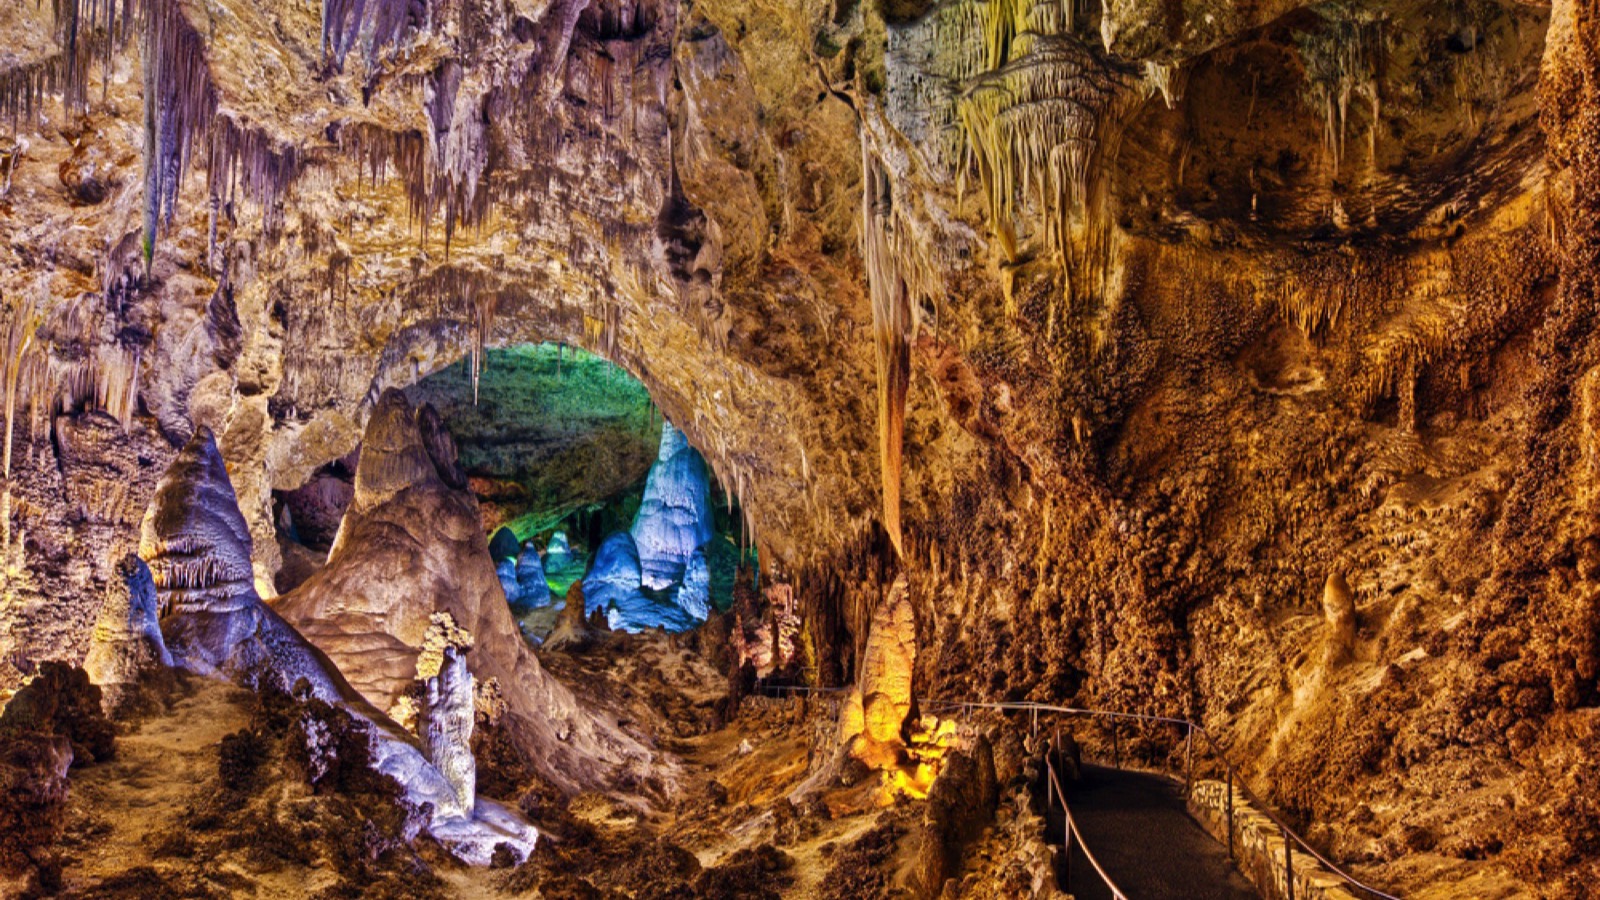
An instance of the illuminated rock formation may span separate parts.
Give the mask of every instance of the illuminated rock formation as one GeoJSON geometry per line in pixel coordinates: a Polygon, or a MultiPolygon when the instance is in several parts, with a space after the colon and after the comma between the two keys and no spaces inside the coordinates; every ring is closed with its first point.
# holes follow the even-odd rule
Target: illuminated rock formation
{"type": "Polygon", "coordinates": [[[546,577],[545,570],[537,548],[530,542],[524,546],[516,562],[515,573],[519,606],[530,609],[545,607],[551,604],[552,596],[546,577]]]}
{"type": "Polygon", "coordinates": [[[316,650],[257,597],[251,566],[251,539],[211,429],[200,426],[161,480],[142,524],[139,553],[150,571],[164,614],[161,621],[165,642],[175,665],[206,675],[249,679],[269,671],[291,685],[304,678],[317,696],[332,703],[343,697],[342,683],[316,650]]]}
{"type": "Polygon", "coordinates": [[[385,391],[371,411],[356,476],[355,496],[325,567],[277,603],[276,608],[339,667],[366,699],[382,710],[390,708],[410,689],[434,614],[446,611],[475,641],[466,665],[479,680],[496,679],[507,696],[509,729],[521,753],[552,783],[571,788],[606,785],[652,763],[649,752],[605,715],[582,709],[570,691],[547,674],[523,638],[505,598],[480,525],[477,505],[470,494],[451,488],[440,479],[422,443],[417,414],[400,391],[385,391]]]}
{"type": "Polygon", "coordinates": [[[1353,594],[1342,573],[1334,572],[1329,575],[1324,586],[1322,598],[1322,609],[1327,631],[1327,662],[1331,665],[1337,665],[1348,660],[1354,651],[1357,632],[1357,612],[1353,594]]]}
{"type": "Polygon", "coordinates": [[[861,707],[861,741],[855,754],[870,765],[886,767],[895,763],[904,744],[903,729],[912,709],[912,678],[917,656],[915,617],[904,576],[896,579],[873,615],[861,667],[859,691],[861,707]]]}
{"type": "Polygon", "coordinates": [[[698,620],[667,596],[650,596],[642,585],[641,564],[631,534],[619,531],[606,538],[595,555],[593,566],[583,582],[583,593],[588,612],[602,611],[612,629],[633,632],[659,627],[675,632],[692,628],[698,620]]]}
{"type": "Polygon", "coordinates": [[[702,622],[707,619],[712,608],[710,572],[703,547],[696,550],[690,558],[683,574],[681,583],[673,595],[673,602],[695,621],[702,622]]]}
{"type": "Polygon", "coordinates": [[[502,559],[495,564],[495,571],[508,605],[514,610],[520,609],[523,605],[521,601],[521,590],[517,575],[517,561],[513,559],[502,559]]]}
{"type": "Polygon", "coordinates": [[[476,796],[476,765],[472,755],[471,742],[474,720],[474,680],[466,666],[466,656],[472,645],[472,636],[458,627],[448,613],[435,613],[417,660],[417,676],[424,684],[423,700],[418,717],[418,728],[426,757],[449,782],[459,803],[457,815],[471,810],[476,796]]]}
{"type": "Polygon", "coordinates": [[[695,551],[711,540],[714,532],[709,506],[709,479],[704,461],[680,430],[664,420],[658,458],[649,471],[642,503],[630,530],[645,588],[664,591],[680,582],[690,558],[695,551]]]}
{"type": "MultiPolygon", "coordinates": [[[[1027,698],[1200,719],[1225,741],[1268,801],[1317,823],[1322,848],[1396,893],[1583,895],[1600,877],[1591,773],[1600,769],[1595,496],[1600,495],[1600,181],[1594,9],[1579,2],[1046,1],[751,4],[750,0],[400,3],[280,0],[0,3],[0,294],[13,314],[1,322],[7,432],[0,609],[0,692],[15,689],[38,660],[83,658],[120,550],[173,454],[198,422],[217,432],[251,545],[241,561],[234,521],[181,532],[219,546],[215,572],[192,572],[184,548],[172,549],[172,656],[205,667],[239,619],[238,653],[266,658],[273,628],[232,594],[278,571],[279,500],[310,533],[291,496],[354,449],[385,392],[459,364],[479,382],[490,348],[577,345],[634,373],[727,489],[765,569],[792,583],[803,632],[745,615],[737,646],[780,669],[787,634],[826,684],[865,680],[868,634],[891,573],[902,573],[921,639],[911,681],[931,697],[1027,698]]],[[[429,613],[447,608],[477,639],[468,670],[498,669],[519,746],[573,791],[635,758],[639,745],[514,679],[514,626],[478,620],[503,599],[483,534],[425,415],[414,423],[423,466],[401,465],[396,493],[372,470],[316,597],[284,600],[374,698],[409,690],[429,613]]],[[[315,518],[321,529],[341,503],[333,487],[315,518]]],[[[547,574],[568,581],[552,545],[547,574]]]]}
{"type": "Polygon", "coordinates": [[[166,647],[161,633],[156,588],[149,569],[137,555],[129,552],[117,566],[117,578],[108,587],[89,651],[83,665],[91,680],[102,689],[104,707],[109,712],[117,708],[128,688],[138,683],[142,674],[155,667],[171,667],[173,660],[166,647]]]}

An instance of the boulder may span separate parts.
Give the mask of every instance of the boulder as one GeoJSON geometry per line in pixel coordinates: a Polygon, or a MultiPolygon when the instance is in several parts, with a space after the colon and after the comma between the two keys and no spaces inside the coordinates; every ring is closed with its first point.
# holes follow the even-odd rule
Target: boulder
{"type": "Polygon", "coordinates": [[[0,736],[0,875],[19,875],[34,866],[38,849],[51,846],[60,838],[65,818],[68,793],[68,771],[74,760],[71,744],[64,736],[28,734],[15,736],[0,736]]]}
{"type": "Polygon", "coordinates": [[[129,553],[118,563],[114,579],[110,581],[83,667],[90,680],[101,688],[102,706],[109,715],[116,710],[130,688],[137,684],[144,673],[157,667],[171,667],[173,662],[161,634],[155,585],[148,567],[135,553],[129,553]]]}

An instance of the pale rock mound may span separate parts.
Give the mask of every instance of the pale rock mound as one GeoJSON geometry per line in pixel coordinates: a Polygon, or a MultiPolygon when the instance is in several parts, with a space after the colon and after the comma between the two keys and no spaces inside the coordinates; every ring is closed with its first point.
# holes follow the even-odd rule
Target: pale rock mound
{"type": "Polygon", "coordinates": [[[143,673],[158,667],[171,667],[174,661],[167,649],[160,629],[159,610],[155,586],[150,570],[136,553],[129,553],[118,564],[115,578],[109,583],[104,603],[95,626],[91,645],[83,666],[91,681],[102,688],[102,707],[110,714],[120,705],[130,687],[136,684],[143,673]]]}
{"type": "Polygon", "coordinates": [[[518,593],[518,605],[522,608],[531,610],[551,605],[553,599],[546,577],[545,569],[535,546],[530,541],[523,549],[516,563],[515,570],[515,577],[518,593]]]}

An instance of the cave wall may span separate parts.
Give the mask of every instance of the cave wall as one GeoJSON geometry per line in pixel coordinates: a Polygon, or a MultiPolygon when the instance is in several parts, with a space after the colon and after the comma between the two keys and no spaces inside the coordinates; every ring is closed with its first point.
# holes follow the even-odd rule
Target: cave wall
{"type": "Polygon", "coordinates": [[[351,449],[378,394],[490,348],[550,340],[587,348],[636,374],[738,499],[773,576],[795,583],[824,679],[849,679],[872,609],[902,571],[917,611],[919,693],[1067,701],[1202,718],[1284,807],[1319,824],[1312,836],[1386,883],[1411,886],[1452,873],[1577,892],[1592,846],[1597,647],[1593,354],[1595,39],[1589,3],[1073,3],[440,0],[420,18],[321,22],[311,4],[144,0],[174,52],[155,65],[140,41],[63,50],[48,9],[0,11],[22,50],[1,60],[0,108],[22,110],[51,75],[66,93],[23,114],[3,205],[16,230],[0,252],[0,296],[38,311],[40,344],[20,382],[12,541],[0,638],[7,661],[80,656],[117,552],[101,554],[136,520],[174,449],[199,423],[214,427],[255,539],[258,583],[277,570],[269,500],[351,449]],[[1349,584],[1358,625],[1347,647],[1323,614],[1332,577],[1349,584]],[[162,125],[148,148],[140,110],[162,125]]]}

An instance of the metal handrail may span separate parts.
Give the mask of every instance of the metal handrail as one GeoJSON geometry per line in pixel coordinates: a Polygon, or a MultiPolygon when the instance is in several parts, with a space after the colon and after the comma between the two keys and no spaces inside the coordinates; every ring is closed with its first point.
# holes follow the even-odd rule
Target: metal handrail
{"type": "MultiPolygon", "coordinates": [[[[1038,713],[1043,712],[1167,724],[1187,728],[1191,745],[1196,730],[1203,737],[1226,772],[1228,789],[1227,797],[1228,839],[1230,856],[1233,850],[1233,794],[1236,789],[1254,803],[1258,811],[1276,825],[1285,840],[1285,863],[1288,887],[1291,895],[1293,891],[1292,860],[1289,849],[1291,841],[1350,886],[1378,900],[1401,900],[1396,896],[1366,885],[1312,847],[1249,788],[1227,757],[1216,740],[1204,726],[1186,719],[1173,717],[1059,706],[1029,702],[990,702],[932,701],[924,705],[931,710],[945,709],[1015,711],[1032,712],[1036,726],[1038,713]]],[[[1192,772],[1192,754],[1188,764],[1192,772]]]]}
{"type": "Polygon", "coordinates": [[[1067,884],[1064,886],[1070,889],[1070,880],[1072,845],[1075,839],[1091,866],[1110,890],[1114,900],[1126,900],[1128,899],[1101,865],[1087,845],[1072,815],[1052,760],[1048,753],[1046,757],[1047,775],[1047,809],[1054,804],[1055,799],[1059,797],[1064,816],[1064,829],[1063,840],[1064,862],[1067,867],[1067,884]]]}

